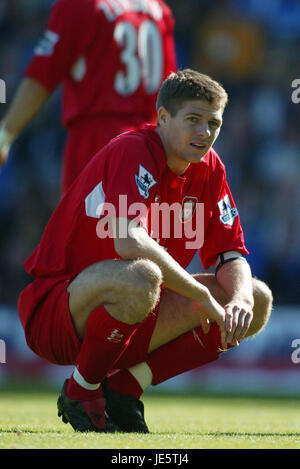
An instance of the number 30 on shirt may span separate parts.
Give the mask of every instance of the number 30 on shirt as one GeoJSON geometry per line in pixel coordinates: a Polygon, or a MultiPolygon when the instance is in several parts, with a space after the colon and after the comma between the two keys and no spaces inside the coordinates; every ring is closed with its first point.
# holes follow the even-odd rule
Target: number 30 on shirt
{"type": "Polygon", "coordinates": [[[163,61],[162,40],[160,32],[156,24],[151,21],[144,21],[140,26],[138,30],[129,22],[123,21],[118,23],[114,31],[114,38],[121,48],[120,60],[126,67],[125,71],[119,70],[116,75],[114,84],[117,92],[122,95],[127,96],[135,93],[141,83],[143,83],[146,93],[150,95],[158,91],[163,75],[163,61]]]}

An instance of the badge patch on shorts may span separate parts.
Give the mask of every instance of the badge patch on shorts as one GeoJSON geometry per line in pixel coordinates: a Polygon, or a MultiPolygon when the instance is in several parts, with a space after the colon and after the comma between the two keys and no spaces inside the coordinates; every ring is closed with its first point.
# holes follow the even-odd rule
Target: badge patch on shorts
{"type": "Polygon", "coordinates": [[[149,196],[149,189],[154,186],[156,182],[150,172],[147,170],[141,165],[139,165],[139,176],[135,175],[135,179],[140,195],[144,197],[146,200],[149,196]]]}
{"type": "Polygon", "coordinates": [[[222,223],[228,225],[232,226],[235,218],[238,214],[238,210],[234,207],[231,207],[231,205],[230,200],[228,194],[226,194],[218,203],[219,208],[220,212],[220,219],[222,223]]]}

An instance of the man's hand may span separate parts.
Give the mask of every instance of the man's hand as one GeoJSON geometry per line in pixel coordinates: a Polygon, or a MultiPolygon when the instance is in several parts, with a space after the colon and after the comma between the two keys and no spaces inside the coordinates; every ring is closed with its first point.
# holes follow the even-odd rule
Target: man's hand
{"type": "Polygon", "coordinates": [[[209,294],[207,298],[203,299],[204,300],[194,302],[193,306],[195,311],[199,316],[202,329],[204,333],[208,333],[210,329],[210,323],[216,322],[219,325],[221,336],[222,347],[226,350],[228,341],[226,341],[227,332],[226,329],[226,316],[225,311],[221,305],[209,294]]]}
{"type": "Polygon", "coordinates": [[[225,309],[226,343],[234,345],[239,345],[239,341],[245,337],[253,317],[253,308],[254,304],[252,278],[251,270],[249,264],[244,260],[236,259],[226,263],[220,267],[217,273],[217,281],[227,295],[228,301],[224,308],[225,309]]]}
{"type": "Polygon", "coordinates": [[[239,345],[239,343],[245,336],[247,332],[253,318],[253,314],[252,307],[249,303],[240,301],[232,301],[224,306],[225,312],[225,320],[226,338],[225,336],[226,343],[234,345],[239,345]]]}

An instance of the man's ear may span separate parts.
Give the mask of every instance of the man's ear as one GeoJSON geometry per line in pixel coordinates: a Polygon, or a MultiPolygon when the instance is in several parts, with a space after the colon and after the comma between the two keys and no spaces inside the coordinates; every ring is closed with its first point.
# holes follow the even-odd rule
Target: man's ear
{"type": "Polygon", "coordinates": [[[157,118],[158,122],[161,127],[165,127],[166,126],[168,122],[170,117],[170,113],[167,110],[167,109],[162,106],[158,109],[157,114],[157,118]]]}

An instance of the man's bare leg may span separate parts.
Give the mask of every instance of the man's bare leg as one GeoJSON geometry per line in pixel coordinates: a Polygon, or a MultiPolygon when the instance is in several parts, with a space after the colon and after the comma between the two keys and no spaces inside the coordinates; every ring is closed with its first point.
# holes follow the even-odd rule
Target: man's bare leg
{"type": "MultiPolygon", "coordinates": [[[[190,337],[201,335],[203,338],[203,331],[200,326],[199,313],[194,311],[192,302],[188,299],[170,290],[165,290],[162,294],[157,322],[149,346],[149,354],[155,350],[159,353],[161,347],[167,348],[169,343],[178,341],[178,347],[182,346],[184,342],[183,336],[191,332],[190,337]]],[[[272,305],[272,293],[266,284],[257,279],[253,279],[254,307],[254,313],[253,320],[245,337],[251,336],[262,330],[268,321],[271,313],[272,305]]],[[[199,274],[194,276],[205,285],[210,291],[216,300],[223,306],[228,302],[228,297],[216,280],[214,276],[210,274],[199,274]]],[[[130,368],[130,372],[142,387],[140,388],[144,389],[151,384],[152,379],[151,371],[145,362],[136,365],[130,368]]],[[[181,349],[181,361],[186,355],[186,367],[189,369],[190,362],[188,350],[181,349]]],[[[216,336],[219,327],[215,324],[213,327],[212,336],[216,336]]],[[[117,390],[118,379],[115,375],[115,389],[117,390]]],[[[164,367],[164,363],[160,362],[160,370],[164,367]]],[[[198,367],[202,364],[200,355],[198,367]]],[[[136,397],[140,389],[136,388],[136,397]]],[[[210,340],[204,336],[203,341],[210,340]]],[[[199,349],[197,355],[202,354],[199,349]]],[[[174,350],[174,344],[172,346],[174,350]]]]}
{"type": "Polygon", "coordinates": [[[69,298],[69,306],[74,325],[78,335],[81,340],[83,339],[87,321],[91,313],[102,304],[109,314],[114,318],[128,324],[134,324],[140,322],[155,306],[159,298],[160,290],[160,286],[162,279],[160,269],[151,261],[144,259],[129,261],[109,260],[102,261],[92,265],[83,270],[68,286],[69,298]]]}
{"type": "Polygon", "coordinates": [[[162,278],[159,268],[151,261],[139,259],[130,261],[114,260],[103,261],[85,268],[69,285],[69,306],[75,329],[82,342],[76,361],[76,366],[70,379],[66,380],[58,401],[58,413],[65,423],[70,423],[75,430],[84,431],[113,431],[118,429],[106,411],[106,402],[101,391],[101,385],[106,375],[126,347],[126,342],[142,320],[150,313],[157,303],[160,293],[160,286],[162,278]]]}
{"type": "MultiPolygon", "coordinates": [[[[172,291],[168,290],[162,295],[157,322],[149,346],[149,353],[192,329],[200,326],[199,315],[194,311],[192,301],[172,291]]],[[[253,277],[253,291],[254,297],[253,320],[245,337],[251,336],[259,332],[265,326],[269,319],[272,307],[272,293],[265,283],[253,277]]],[[[216,300],[223,306],[227,303],[229,299],[225,292],[218,283],[213,274],[198,274],[194,277],[207,287],[216,300]]]]}
{"type": "MultiPolygon", "coordinates": [[[[139,399],[144,390],[151,384],[158,384],[172,377],[215,360],[219,357],[220,335],[217,323],[213,324],[208,334],[204,334],[200,326],[199,314],[194,311],[192,301],[170,290],[165,290],[161,297],[159,313],[155,329],[149,347],[149,353],[147,362],[139,363],[126,370],[122,370],[109,378],[105,387],[105,391],[109,409],[114,419],[124,431],[143,431],[147,426],[139,409],[142,404],[139,399]]],[[[268,287],[261,281],[253,278],[254,301],[254,316],[248,332],[247,336],[253,335],[263,328],[267,322],[271,312],[272,302],[272,295],[268,287]]],[[[213,275],[207,274],[200,274],[195,277],[209,288],[215,299],[223,306],[228,302],[228,297],[218,283],[213,275]]]]}
{"type": "Polygon", "coordinates": [[[75,329],[83,342],[76,360],[76,366],[73,374],[68,382],[66,391],[68,398],[82,400],[93,397],[96,393],[89,393],[85,391],[98,391],[101,383],[116,360],[125,348],[126,342],[138,325],[156,305],[160,292],[161,275],[158,267],[150,261],[144,260],[123,261],[119,260],[106,260],[90,266],[82,271],[70,284],[68,288],[69,296],[69,306],[75,329]]]}

